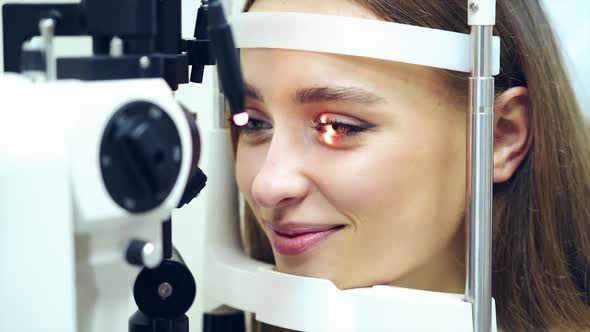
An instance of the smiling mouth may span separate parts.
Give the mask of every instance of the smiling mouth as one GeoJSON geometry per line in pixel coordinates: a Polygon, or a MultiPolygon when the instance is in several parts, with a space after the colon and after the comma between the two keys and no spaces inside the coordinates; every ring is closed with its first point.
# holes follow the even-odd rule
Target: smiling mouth
{"type": "Polygon", "coordinates": [[[278,227],[273,227],[271,224],[271,241],[275,250],[282,255],[291,256],[302,254],[314,247],[333,234],[339,231],[345,227],[345,225],[304,226],[278,227]]]}

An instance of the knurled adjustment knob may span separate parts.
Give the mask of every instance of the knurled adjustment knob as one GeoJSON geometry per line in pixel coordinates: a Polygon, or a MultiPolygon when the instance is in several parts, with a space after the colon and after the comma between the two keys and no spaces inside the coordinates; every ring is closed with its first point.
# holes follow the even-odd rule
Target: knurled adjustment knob
{"type": "Polygon", "coordinates": [[[181,139],[176,126],[171,117],[158,106],[152,103],[144,101],[137,101],[126,105],[116,112],[107,125],[103,135],[100,150],[100,165],[104,183],[109,193],[115,202],[126,210],[135,213],[145,212],[158,206],[165,200],[173,189],[180,172],[182,157],[181,139]]]}

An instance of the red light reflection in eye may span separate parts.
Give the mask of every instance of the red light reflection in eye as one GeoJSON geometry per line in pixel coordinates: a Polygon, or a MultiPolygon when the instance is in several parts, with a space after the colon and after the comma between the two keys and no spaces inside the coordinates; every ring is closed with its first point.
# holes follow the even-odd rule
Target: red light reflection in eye
{"type": "Polygon", "coordinates": [[[233,119],[234,124],[240,127],[245,126],[249,121],[249,116],[247,112],[243,112],[241,113],[240,113],[233,115],[232,119],[233,119]]]}
{"type": "Polygon", "coordinates": [[[325,130],[323,134],[322,135],[323,139],[327,144],[332,145],[334,144],[334,136],[336,135],[336,131],[333,128],[332,124],[330,123],[329,123],[327,115],[325,115],[325,114],[321,116],[320,121],[322,124],[326,124],[325,130]]]}

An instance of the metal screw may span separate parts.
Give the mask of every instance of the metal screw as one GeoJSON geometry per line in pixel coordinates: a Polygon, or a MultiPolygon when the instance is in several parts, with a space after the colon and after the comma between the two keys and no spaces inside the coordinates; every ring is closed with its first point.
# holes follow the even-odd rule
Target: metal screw
{"type": "Polygon", "coordinates": [[[182,158],[181,151],[181,150],[180,146],[175,146],[173,149],[173,160],[176,162],[180,162],[182,158]]]}
{"type": "Polygon", "coordinates": [[[162,111],[155,107],[153,107],[149,109],[149,114],[151,118],[156,119],[156,120],[161,118],[162,116],[162,111]]]}
{"type": "Polygon", "coordinates": [[[141,68],[144,69],[144,70],[149,68],[151,64],[150,58],[146,56],[142,56],[144,57],[141,57],[139,63],[141,68]]]}
{"type": "Polygon", "coordinates": [[[130,209],[134,209],[136,205],[136,201],[133,199],[129,197],[127,197],[123,199],[123,204],[124,204],[126,208],[130,209]]]}
{"type": "Polygon", "coordinates": [[[101,160],[103,167],[109,167],[111,164],[111,157],[107,155],[103,156],[101,160]]]}
{"type": "Polygon", "coordinates": [[[477,12],[479,8],[478,4],[477,4],[474,2],[470,2],[469,5],[469,9],[474,13],[476,13],[477,12]]]}
{"type": "Polygon", "coordinates": [[[116,36],[114,37],[113,37],[110,43],[110,55],[114,57],[119,57],[123,55],[124,51],[124,44],[122,39],[116,36]]]}
{"type": "Polygon", "coordinates": [[[171,296],[173,292],[173,286],[166,282],[161,283],[158,288],[158,293],[161,298],[164,299],[165,299],[171,296]]]}

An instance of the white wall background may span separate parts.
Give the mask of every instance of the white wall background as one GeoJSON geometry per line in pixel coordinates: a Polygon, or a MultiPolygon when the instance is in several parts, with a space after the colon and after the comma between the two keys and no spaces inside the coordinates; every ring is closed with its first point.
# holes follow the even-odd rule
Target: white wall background
{"type": "Polygon", "coordinates": [[[541,1],[552,25],[557,38],[562,48],[562,55],[578,98],[581,107],[588,123],[590,123],[590,1],[586,0],[543,0],[541,1]]]}

